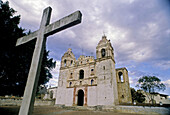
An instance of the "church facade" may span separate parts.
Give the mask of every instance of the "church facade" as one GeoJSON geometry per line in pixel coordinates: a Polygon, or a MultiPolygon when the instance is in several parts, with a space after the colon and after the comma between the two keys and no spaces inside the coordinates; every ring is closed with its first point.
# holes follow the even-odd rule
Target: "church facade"
{"type": "Polygon", "coordinates": [[[61,61],[61,65],[59,74],[59,78],[56,99],[56,105],[75,106],[87,106],[108,105],[112,105],[112,106],[116,105],[120,103],[130,103],[132,102],[131,97],[131,95],[129,83],[128,72],[126,68],[120,68],[116,69],[115,67],[114,50],[110,42],[110,40],[107,40],[106,36],[103,36],[101,40],[99,42],[96,48],[96,59],[92,56],[85,56],[81,55],[76,61],[76,59],[71,49],[69,48],[67,52],[63,55],[61,61]]]}

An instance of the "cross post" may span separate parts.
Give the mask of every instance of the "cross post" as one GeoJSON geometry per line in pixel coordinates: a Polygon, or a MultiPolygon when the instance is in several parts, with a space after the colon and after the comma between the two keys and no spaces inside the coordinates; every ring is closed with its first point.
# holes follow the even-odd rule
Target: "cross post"
{"type": "Polygon", "coordinates": [[[17,40],[16,46],[23,44],[33,39],[37,38],[35,47],[32,59],[31,66],[29,72],[25,89],[24,94],[23,100],[20,108],[19,115],[31,115],[33,111],[34,104],[36,92],[37,87],[40,73],[42,60],[45,47],[46,43],[46,40],[47,36],[51,35],[65,29],[75,25],[81,23],[81,19],[82,15],[80,11],[77,11],[55,22],[51,24],[49,24],[51,15],[52,8],[51,7],[47,7],[43,12],[43,14],[41,22],[40,29],[26,36],[22,37],[17,40]]]}

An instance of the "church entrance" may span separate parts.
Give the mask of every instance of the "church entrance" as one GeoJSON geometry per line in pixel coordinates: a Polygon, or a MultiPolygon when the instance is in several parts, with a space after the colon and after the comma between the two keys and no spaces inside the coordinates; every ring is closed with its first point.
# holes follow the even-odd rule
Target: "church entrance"
{"type": "Polygon", "coordinates": [[[83,106],[84,102],[84,94],[83,90],[79,90],[78,93],[78,101],[77,105],[79,106],[83,106]]]}

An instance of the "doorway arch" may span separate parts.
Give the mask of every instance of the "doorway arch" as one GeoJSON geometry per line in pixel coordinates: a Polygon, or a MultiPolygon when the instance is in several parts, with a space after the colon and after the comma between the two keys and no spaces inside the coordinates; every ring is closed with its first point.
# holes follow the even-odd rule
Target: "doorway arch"
{"type": "Polygon", "coordinates": [[[83,90],[79,90],[78,93],[78,100],[77,105],[79,106],[83,106],[84,102],[84,91],[83,90]]]}

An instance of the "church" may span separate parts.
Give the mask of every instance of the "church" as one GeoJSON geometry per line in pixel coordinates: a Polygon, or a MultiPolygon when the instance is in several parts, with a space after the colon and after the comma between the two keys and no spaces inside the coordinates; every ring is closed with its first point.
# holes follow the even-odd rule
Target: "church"
{"type": "Polygon", "coordinates": [[[109,105],[114,106],[123,103],[132,103],[130,87],[128,75],[128,72],[126,68],[115,68],[114,50],[111,44],[110,40],[108,40],[105,34],[99,42],[96,48],[96,59],[92,56],[86,56],[82,55],[76,60],[71,48],[69,48],[67,52],[65,52],[61,59],[61,68],[60,66],[58,85],[56,96],[56,105],[75,106],[88,106],[109,105]]]}

